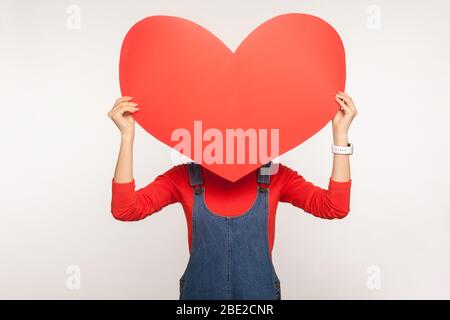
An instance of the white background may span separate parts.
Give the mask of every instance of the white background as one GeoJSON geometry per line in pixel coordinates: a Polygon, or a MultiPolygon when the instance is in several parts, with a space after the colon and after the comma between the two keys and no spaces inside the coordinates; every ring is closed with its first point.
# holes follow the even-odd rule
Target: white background
{"type": "MultiPolygon", "coordinates": [[[[346,48],[348,72],[347,91],[355,100],[359,113],[350,130],[350,140],[356,147],[351,160],[353,181],[350,214],[346,219],[333,221],[321,220],[289,205],[281,204],[278,211],[273,257],[282,285],[282,299],[307,299],[450,298],[450,218],[448,121],[449,117],[450,2],[444,0],[412,1],[237,1],[13,1],[0,0],[0,101],[2,110],[0,124],[0,298],[75,298],[178,299],[178,280],[185,268],[188,258],[186,221],[180,205],[173,205],[140,222],[124,223],[113,219],[110,212],[111,182],[119,145],[119,133],[106,114],[119,94],[118,63],[121,43],[130,26],[144,17],[160,14],[180,16],[200,24],[215,34],[234,50],[245,36],[265,20],[282,13],[301,12],[319,16],[332,24],[340,34],[346,48]],[[81,286],[77,291],[67,287],[67,268],[74,265],[81,270],[81,286]],[[74,23],[77,7],[80,11],[80,30],[74,23]]],[[[329,125],[313,137],[281,158],[283,162],[317,185],[327,188],[332,162],[330,147],[332,136],[329,125]]],[[[169,149],[138,127],[135,146],[135,177],[138,188],[144,186],[172,166],[169,149]]]]}

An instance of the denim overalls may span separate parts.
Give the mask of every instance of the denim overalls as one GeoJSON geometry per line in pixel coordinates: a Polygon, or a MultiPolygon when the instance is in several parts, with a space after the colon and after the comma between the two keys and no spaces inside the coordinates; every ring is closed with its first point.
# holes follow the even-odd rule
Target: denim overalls
{"type": "Polygon", "coordinates": [[[187,164],[191,186],[193,187],[194,199],[192,218],[192,246],[189,260],[186,269],[179,280],[180,300],[200,299],[207,300],[242,300],[249,299],[274,300],[281,299],[280,281],[276,273],[269,250],[268,237],[268,203],[270,176],[267,172],[270,163],[258,169],[257,180],[254,185],[257,190],[257,196],[251,208],[242,215],[231,217],[221,216],[209,210],[205,202],[203,182],[201,168],[198,164],[192,162],[187,164]]]}

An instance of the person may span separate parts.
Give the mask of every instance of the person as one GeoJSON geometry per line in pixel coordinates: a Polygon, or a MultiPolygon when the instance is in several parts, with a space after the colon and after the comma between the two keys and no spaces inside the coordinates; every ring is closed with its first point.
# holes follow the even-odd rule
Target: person
{"type": "Polygon", "coordinates": [[[348,134],[349,127],[357,112],[353,99],[346,92],[336,92],[335,99],[340,107],[332,120],[333,136],[333,167],[327,190],[308,181],[298,172],[280,163],[273,174],[262,171],[269,170],[274,166],[271,162],[248,174],[235,182],[230,182],[193,162],[174,166],[144,187],[136,190],[133,174],[133,144],[135,133],[135,122],[132,114],[140,109],[131,97],[120,97],[107,114],[119,128],[121,135],[121,144],[112,184],[111,212],[114,218],[123,221],[135,221],[143,219],[173,203],[181,203],[186,217],[188,230],[188,242],[190,257],[184,272],[179,279],[179,300],[199,299],[216,300],[245,300],[249,299],[268,300],[281,299],[281,283],[272,261],[277,203],[287,202],[317,217],[327,219],[342,219],[350,212],[350,196],[351,182],[349,152],[339,152],[336,148],[343,147],[344,151],[349,147],[348,134]]]}

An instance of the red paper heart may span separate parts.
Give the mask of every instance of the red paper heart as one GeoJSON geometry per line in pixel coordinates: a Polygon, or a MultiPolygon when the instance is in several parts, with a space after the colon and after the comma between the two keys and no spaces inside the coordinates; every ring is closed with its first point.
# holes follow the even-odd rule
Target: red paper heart
{"type": "MultiPolygon", "coordinates": [[[[202,121],[203,131],[214,127],[226,137],[225,129],[268,129],[279,129],[279,154],[271,155],[271,159],[288,151],[308,139],[328,123],[340,108],[333,97],[337,91],[344,91],[345,81],[345,54],[342,42],[336,31],[327,23],[319,18],[307,14],[289,13],[272,18],[255,29],[240,45],[234,53],[206,29],[186,19],[168,16],[154,16],[143,19],[134,25],[127,34],[123,42],[120,59],[120,87],[123,95],[132,96],[134,101],[139,103],[140,110],[134,114],[134,118],[145,130],[170,147],[176,146],[180,141],[172,141],[172,134],[175,129],[182,128],[188,129],[192,137],[190,158],[199,161],[193,152],[200,156],[210,142],[202,142],[202,135],[196,137],[193,128],[195,120],[202,121]]],[[[258,158],[257,163],[216,163],[210,164],[203,162],[204,167],[231,181],[237,180],[263,164],[258,158]]],[[[248,157],[249,148],[245,148],[248,157]]]]}

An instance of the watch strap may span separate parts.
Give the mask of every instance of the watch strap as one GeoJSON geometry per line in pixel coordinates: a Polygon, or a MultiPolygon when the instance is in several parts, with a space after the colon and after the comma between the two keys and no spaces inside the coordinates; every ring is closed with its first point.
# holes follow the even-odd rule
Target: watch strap
{"type": "Polygon", "coordinates": [[[348,146],[344,147],[345,146],[339,146],[332,144],[331,146],[331,150],[333,154],[340,154],[349,155],[353,154],[353,145],[352,143],[348,143],[348,146]]]}

